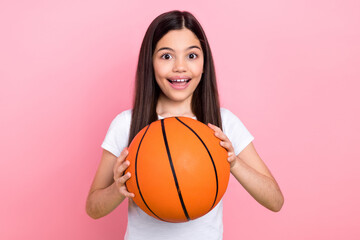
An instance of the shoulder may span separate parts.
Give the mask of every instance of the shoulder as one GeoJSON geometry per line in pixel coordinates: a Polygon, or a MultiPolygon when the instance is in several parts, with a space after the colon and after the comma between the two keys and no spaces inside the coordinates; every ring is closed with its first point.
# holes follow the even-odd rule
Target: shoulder
{"type": "Polygon", "coordinates": [[[254,137],[247,128],[241,120],[234,114],[229,110],[224,108],[221,108],[221,112],[222,122],[223,131],[225,134],[230,140],[234,148],[236,156],[250,143],[250,142],[254,140],[254,137]]]}
{"type": "Polygon", "coordinates": [[[132,111],[132,109],[127,109],[129,110],[125,110],[116,115],[114,119],[112,121],[110,125],[110,129],[111,128],[122,126],[126,127],[126,126],[130,125],[131,121],[132,111]]]}
{"type": "Polygon", "coordinates": [[[243,123],[238,116],[237,116],[232,112],[229,110],[225,108],[220,108],[222,123],[223,131],[229,132],[230,131],[233,129],[243,130],[245,127],[243,123]]]}
{"type": "Polygon", "coordinates": [[[239,119],[236,115],[229,110],[225,108],[221,107],[220,109],[221,117],[223,122],[239,119]]]}
{"type": "Polygon", "coordinates": [[[125,110],[120,113],[115,117],[117,118],[131,118],[132,113],[132,109],[129,109],[125,110]]]}
{"type": "Polygon", "coordinates": [[[116,115],[116,116],[112,121],[102,144],[102,148],[110,152],[114,155],[118,157],[119,156],[122,149],[128,145],[129,127],[130,129],[131,119],[131,115],[132,111],[130,110],[126,110],[122,112],[116,115]]]}
{"type": "Polygon", "coordinates": [[[229,110],[223,107],[220,107],[220,109],[221,117],[225,116],[229,116],[227,115],[231,114],[233,113],[229,110]]]}
{"type": "Polygon", "coordinates": [[[128,109],[126,110],[125,110],[116,115],[116,117],[112,120],[115,121],[117,122],[118,121],[131,120],[132,113],[132,109],[128,109]]]}

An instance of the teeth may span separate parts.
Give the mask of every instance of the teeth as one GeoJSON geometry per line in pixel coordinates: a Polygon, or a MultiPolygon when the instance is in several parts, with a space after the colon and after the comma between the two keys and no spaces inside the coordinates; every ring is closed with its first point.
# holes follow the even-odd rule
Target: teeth
{"type": "Polygon", "coordinates": [[[177,80],[173,80],[173,82],[184,82],[188,80],[189,79],[175,79],[177,80]]]}

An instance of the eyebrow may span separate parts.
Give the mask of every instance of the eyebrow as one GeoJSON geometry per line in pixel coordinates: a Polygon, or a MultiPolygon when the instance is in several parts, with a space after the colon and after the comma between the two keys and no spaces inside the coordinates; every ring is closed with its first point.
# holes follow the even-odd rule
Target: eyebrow
{"type": "MultiPolygon", "coordinates": [[[[157,52],[158,52],[162,50],[167,50],[175,52],[172,48],[166,47],[164,47],[157,50],[157,52]]],[[[189,47],[185,50],[188,50],[193,48],[197,48],[197,49],[201,50],[201,48],[195,45],[189,47]]]]}

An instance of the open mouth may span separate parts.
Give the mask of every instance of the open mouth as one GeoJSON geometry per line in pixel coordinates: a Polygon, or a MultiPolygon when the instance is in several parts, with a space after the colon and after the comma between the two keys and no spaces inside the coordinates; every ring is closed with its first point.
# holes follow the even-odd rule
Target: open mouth
{"type": "Polygon", "coordinates": [[[173,80],[167,79],[171,84],[178,85],[185,85],[190,81],[192,80],[190,79],[179,79],[173,80]]]}
{"type": "Polygon", "coordinates": [[[181,90],[187,88],[187,85],[188,87],[190,80],[191,82],[191,78],[187,79],[178,79],[170,80],[172,79],[167,79],[170,83],[173,88],[179,90],[181,90]]]}

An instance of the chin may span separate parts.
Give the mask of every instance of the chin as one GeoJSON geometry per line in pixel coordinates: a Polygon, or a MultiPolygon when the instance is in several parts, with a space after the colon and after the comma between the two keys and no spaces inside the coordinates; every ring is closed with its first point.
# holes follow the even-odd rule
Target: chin
{"type": "Polygon", "coordinates": [[[176,93],[178,94],[174,94],[166,95],[164,94],[166,98],[167,98],[172,101],[176,102],[180,102],[178,103],[185,101],[190,98],[192,97],[192,95],[186,94],[176,93]]]}

